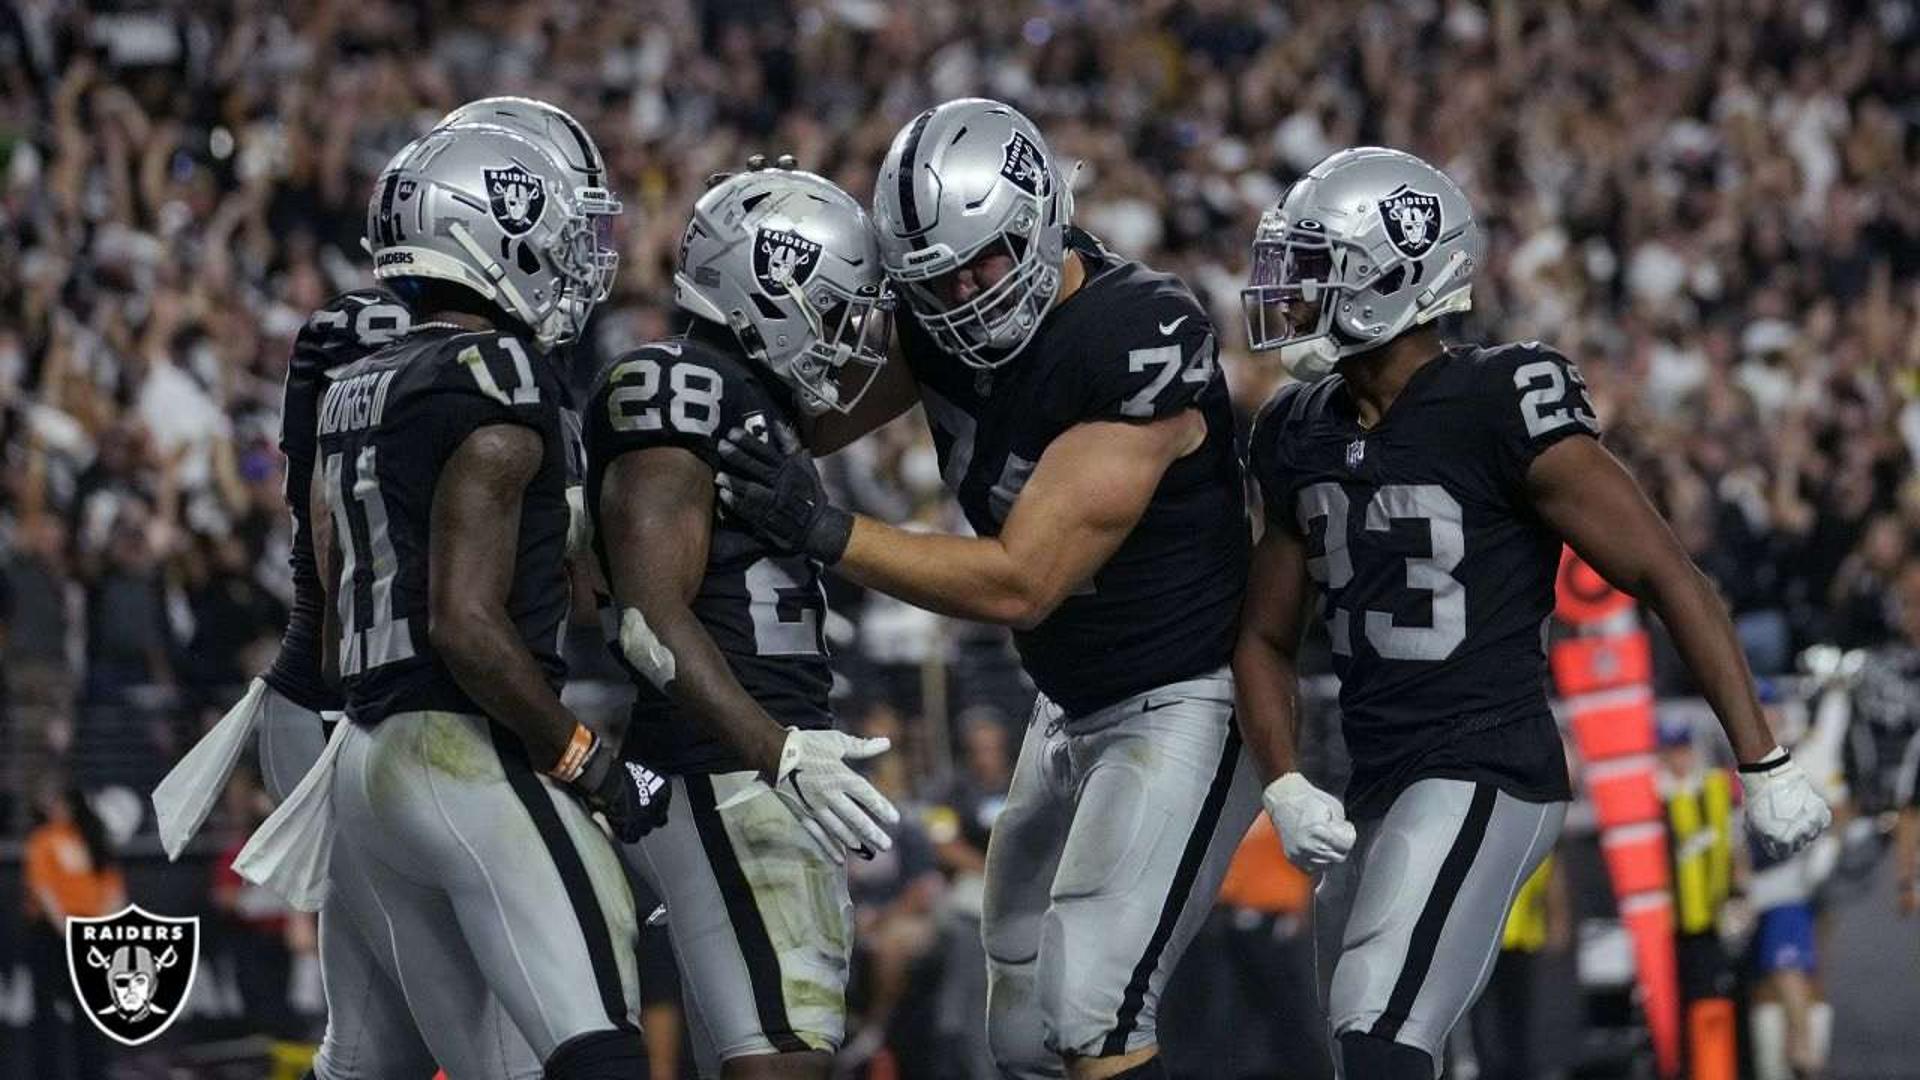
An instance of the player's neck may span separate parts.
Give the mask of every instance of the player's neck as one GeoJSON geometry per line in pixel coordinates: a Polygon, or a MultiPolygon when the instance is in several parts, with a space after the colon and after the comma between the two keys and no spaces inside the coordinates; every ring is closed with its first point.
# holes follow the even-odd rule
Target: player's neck
{"type": "Polygon", "coordinates": [[[438,310],[424,315],[418,322],[425,323],[438,323],[451,325],[467,330],[484,331],[494,329],[497,325],[485,316],[473,313],[454,310],[438,310]]]}
{"type": "Polygon", "coordinates": [[[1437,329],[1428,327],[1402,336],[1375,350],[1348,358],[1338,368],[1354,401],[1360,424],[1370,429],[1384,416],[1417,370],[1439,354],[1441,347],[1437,329]]]}
{"type": "Polygon", "coordinates": [[[1083,285],[1086,279],[1086,271],[1084,263],[1078,253],[1070,249],[1063,256],[1061,285],[1052,305],[1054,307],[1061,305],[1083,285]]]}

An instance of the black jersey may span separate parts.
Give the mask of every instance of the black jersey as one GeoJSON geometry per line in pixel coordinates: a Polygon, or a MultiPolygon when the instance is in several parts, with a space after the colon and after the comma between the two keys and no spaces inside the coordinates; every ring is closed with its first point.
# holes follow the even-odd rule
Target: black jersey
{"type": "Polygon", "coordinates": [[[411,324],[410,312],[393,294],[382,288],[370,288],[342,294],[312,314],[294,340],[284,387],[280,448],[286,459],[285,493],[293,524],[290,559],[294,597],[278,655],[263,677],[276,691],[294,703],[315,711],[340,708],[340,696],[321,677],[320,638],[324,595],[316,569],[308,510],[316,441],[316,414],[331,371],[359,360],[403,335],[411,324]]]}
{"type": "Polygon", "coordinates": [[[1378,816],[1407,784],[1429,776],[1492,782],[1516,797],[1540,802],[1571,797],[1564,756],[1548,703],[1545,638],[1562,542],[1535,514],[1523,489],[1528,465],[1545,448],[1571,435],[1597,435],[1598,428],[1579,373],[1563,356],[1534,343],[1493,348],[1452,347],[1417,370],[1376,427],[1362,430],[1341,376],[1283,387],[1256,421],[1250,455],[1270,525],[1304,536],[1332,648],[1344,729],[1354,768],[1346,800],[1354,818],[1378,816]]]}
{"type": "Polygon", "coordinates": [[[316,429],[342,582],[337,600],[342,636],[339,655],[349,714],[355,722],[370,726],[390,714],[420,710],[481,711],[453,680],[429,643],[429,524],[435,488],[446,462],[466,438],[481,427],[505,423],[531,427],[543,440],[543,458],[523,497],[508,610],[521,638],[557,691],[566,671],[558,649],[570,598],[564,566],[569,515],[565,494],[566,450],[561,410],[563,390],[551,363],[515,334],[420,327],[399,341],[333,374],[319,409],[316,429]]]}
{"type": "MultiPolygon", "coordinates": [[[[789,396],[773,378],[743,357],[723,334],[701,326],[690,334],[644,346],[615,360],[597,377],[583,420],[588,459],[586,498],[598,535],[600,490],[608,466],[623,453],[654,447],[682,447],[717,469],[719,441],[735,427],[800,451],[789,396]]],[[[828,700],[832,676],[823,630],[826,609],[818,565],[807,557],[775,551],[716,501],[705,576],[691,607],[744,690],[782,725],[814,730],[833,726],[828,700]]],[[[736,771],[747,767],[734,749],[629,667],[637,691],[626,746],[627,755],[662,771],[685,774],[736,771]]],[[[609,606],[602,611],[614,655],[626,667],[618,642],[618,613],[609,606]]]]}
{"type": "Polygon", "coordinates": [[[1049,443],[1071,426],[1092,421],[1146,422],[1199,409],[1209,429],[1201,447],[1169,466],[1138,524],[1088,585],[1064,601],[1039,627],[1013,635],[1025,669],[1043,692],[1070,715],[1086,714],[1142,691],[1209,671],[1228,663],[1246,571],[1249,529],[1227,385],[1217,363],[1214,331],[1203,308],[1179,279],[1113,255],[1076,229],[1069,239],[1088,271],[1082,287],[1051,311],[1020,357],[991,372],[979,371],[940,351],[912,318],[900,321],[903,350],[917,381],[947,485],[978,535],[996,536],[1049,443]]]}

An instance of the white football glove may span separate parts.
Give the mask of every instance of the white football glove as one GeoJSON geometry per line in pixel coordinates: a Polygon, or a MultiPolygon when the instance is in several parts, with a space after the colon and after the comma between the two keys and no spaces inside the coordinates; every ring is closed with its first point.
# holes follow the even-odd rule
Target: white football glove
{"type": "Polygon", "coordinates": [[[1783,859],[1809,844],[1831,823],[1833,813],[1800,767],[1783,748],[1758,763],[1741,766],[1739,773],[1745,796],[1745,811],[1750,831],[1770,858],[1783,859]]]}
{"type": "Polygon", "coordinates": [[[1344,861],[1356,840],[1356,829],[1346,818],[1342,803],[1332,795],[1315,787],[1299,772],[1289,772],[1269,784],[1262,795],[1266,810],[1281,839],[1289,861],[1306,872],[1317,872],[1344,861]]]}
{"type": "Polygon", "coordinates": [[[893,846],[887,828],[899,822],[899,811],[867,780],[846,763],[873,758],[889,749],[891,741],[885,738],[857,738],[834,730],[802,730],[790,728],[781,753],[773,790],[791,807],[816,843],[837,863],[844,862],[844,850],[851,849],[868,858],[893,846]]]}

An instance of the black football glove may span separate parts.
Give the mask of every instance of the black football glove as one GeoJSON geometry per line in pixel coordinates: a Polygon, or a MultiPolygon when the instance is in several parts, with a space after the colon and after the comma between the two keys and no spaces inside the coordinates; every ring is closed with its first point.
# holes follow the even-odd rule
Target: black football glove
{"type": "Polygon", "coordinates": [[[666,778],[637,763],[621,760],[615,747],[604,740],[597,740],[578,776],[570,785],[592,811],[602,814],[618,840],[624,843],[636,842],[652,830],[666,824],[671,788],[666,778]]]}
{"type": "Polygon", "coordinates": [[[766,442],[737,427],[728,432],[719,447],[723,470],[716,481],[721,502],[771,545],[787,551],[805,554],[829,566],[844,555],[852,530],[853,514],[832,504],[810,462],[803,455],[782,453],[766,442]]]}

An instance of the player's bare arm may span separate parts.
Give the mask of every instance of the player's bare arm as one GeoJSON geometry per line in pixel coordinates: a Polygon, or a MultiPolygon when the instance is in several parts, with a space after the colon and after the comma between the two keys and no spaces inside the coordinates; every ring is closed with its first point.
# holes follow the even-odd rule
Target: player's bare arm
{"type": "Polygon", "coordinates": [[[496,423],[473,431],[449,457],[435,489],[430,520],[429,567],[430,642],[457,683],[489,715],[524,739],[534,762],[544,768],[563,760],[577,726],[522,643],[508,615],[523,494],[543,460],[542,440],[532,428],[496,423]]]}
{"type": "Polygon", "coordinates": [[[1641,600],[1662,619],[1732,744],[1748,796],[1748,820],[1762,844],[1778,854],[1787,854],[1813,839],[1831,820],[1831,812],[1799,768],[1779,746],[1761,710],[1749,668],[1726,609],[1710,580],[1695,566],[1626,469],[1591,436],[1573,436],[1543,451],[1528,468],[1527,489],[1535,508],[1580,556],[1615,586],[1641,600]]]}
{"type": "Polygon", "coordinates": [[[771,781],[778,766],[782,744],[787,734],[741,686],[718,648],[691,608],[708,564],[713,515],[713,471],[691,451],[677,447],[657,447],[625,453],[608,465],[599,507],[614,596],[623,613],[622,638],[649,636],[627,652],[636,667],[675,702],[718,731],[755,770],[771,781]],[[641,621],[630,630],[625,624],[637,618],[641,621]]]}
{"type": "Polygon", "coordinates": [[[1540,454],[1528,469],[1527,487],[1535,508],[1572,548],[1612,584],[1641,600],[1663,620],[1723,726],[1740,762],[1753,764],[1774,751],[1777,745],[1755,694],[1752,676],[1725,607],[1710,580],[1694,564],[1625,468],[1594,437],[1576,436],[1565,439],[1540,454]]]}
{"type": "Polygon", "coordinates": [[[1246,745],[1268,781],[1295,770],[1298,744],[1298,674],[1296,662],[1312,586],[1306,568],[1305,542],[1283,523],[1270,523],[1253,552],[1233,662],[1239,723],[1246,745]]]}
{"type": "MultiPolygon", "coordinates": [[[[1026,629],[1041,623],[1112,556],[1144,512],[1167,467],[1199,446],[1206,436],[1206,422],[1196,411],[1187,410],[1151,423],[1089,422],[1071,427],[1049,445],[997,537],[969,537],[911,532],[854,514],[842,548],[835,552],[831,534],[818,537],[803,548],[849,579],[940,614],[1026,629]]],[[[799,477],[786,478],[785,462],[753,440],[729,438],[721,454],[742,475],[722,477],[722,494],[750,519],[760,523],[799,477]]],[[[816,490],[803,500],[816,517],[847,514],[829,505],[816,490]]]]}
{"type": "Polygon", "coordinates": [[[828,412],[810,419],[806,425],[804,437],[810,451],[817,457],[834,453],[903,414],[919,402],[919,386],[907,365],[896,355],[880,370],[866,395],[850,413],[828,412]]]}
{"type": "Polygon", "coordinates": [[[322,678],[328,686],[336,687],[340,684],[339,655],[340,628],[336,600],[339,584],[340,568],[334,554],[333,528],[326,496],[327,489],[322,461],[316,461],[309,496],[309,509],[315,564],[324,593],[321,616],[320,667],[322,678]]]}

